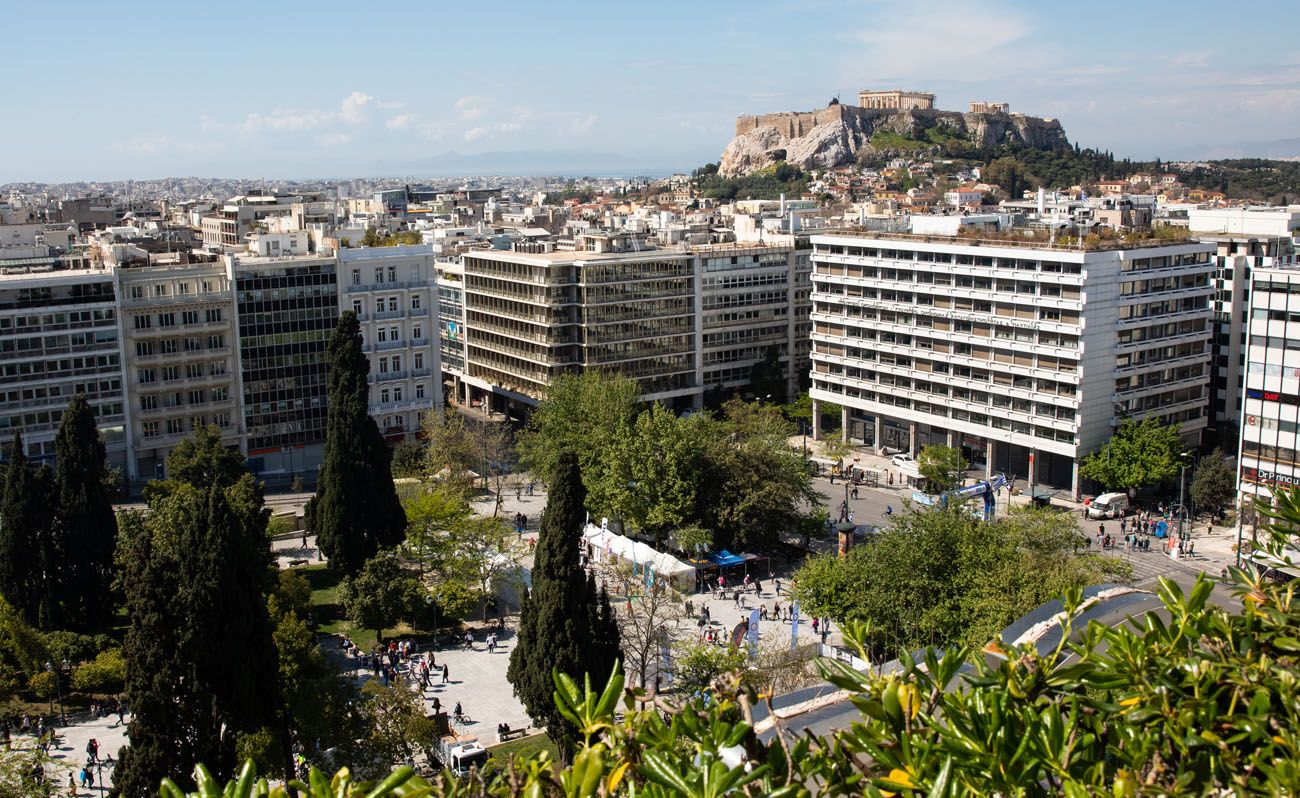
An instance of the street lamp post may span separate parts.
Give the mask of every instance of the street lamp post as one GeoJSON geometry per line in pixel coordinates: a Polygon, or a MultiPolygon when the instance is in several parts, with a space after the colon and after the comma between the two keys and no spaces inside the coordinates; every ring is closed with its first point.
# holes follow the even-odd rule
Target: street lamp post
{"type": "Polygon", "coordinates": [[[1179,509],[1180,513],[1179,524],[1179,543],[1181,544],[1184,539],[1184,529],[1187,518],[1187,512],[1185,502],[1185,479],[1188,462],[1192,455],[1192,452],[1184,452],[1180,454],[1181,465],[1180,469],[1179,498],[1179,509]]]}
{"type": "MultiPolygon", "coordinates": [[[[68,662],[66,659],[62,661],[61,666],[57,668],[53,662],[47,661],[46,666],[47,672],[51,673],[54,677],[56,682],[56,693],[58,698],[60,713],[60,725],[66,726],[66,715],[61,693],[61,683],[63,671],[68,667],[68,662]]],[[[51,699],[50,714],[53,715],[53,696],[51,699]]]]}

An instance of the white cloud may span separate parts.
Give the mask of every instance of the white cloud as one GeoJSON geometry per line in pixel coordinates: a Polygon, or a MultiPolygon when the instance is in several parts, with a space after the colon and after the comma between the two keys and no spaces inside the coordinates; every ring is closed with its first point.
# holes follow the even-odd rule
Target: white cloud
{"type": "Polygon", "coordinates": [[[480,118],[486,115],[489,110],[489,100],[485,97],[474,95],[470,95],[459,98],[454,102],[453,107],[461,119],[468,121],[480,118]]]}
{"type": "Polygon", "coordinates": [[[334,147],[343,145],[348,143],[352,140],[352,136],[346,133],[337,132],[320,134],[315,137],[316,142],[324,147],[334,147]]]}
{"type": "Polygon", "coordinates": [[[463,137],[466,142],[473,142],[482,139],[488,135],[488,131],[482,127],[475,127],[465,131],[463,137]]]}
{"type": "Polygon", "coordinates": [[[366,116],[364,112],[367,105],[373,102],[376,98],[358,91],[354,91],[342,100],[340,115],[344,121],[355,124],[365,121],[366,116]]]}
{"type": "Polygon", "coordinates": [[[597,114],[587,114],[579,116],[573,120],[570,126],[571,133],[579,134],[586,134],[591,132],[598,120],[597,114]]]}
{"type": "Polygon", "coordinates": [[[388,118],[385,122],[385,127],[390,130],[409,130],[415,118],[415,114],[401,114],[388,118]]]}
{"type": "Polygon", "coordinates": [[[263,131],[304,131],[316,129],[329,122],[333,115],[329,112],[313,110],[276,109],[268,113],[255,112],[248,114],[245,120],[233,126],[236,131],[243,134],[253,134],[263,131]]]}

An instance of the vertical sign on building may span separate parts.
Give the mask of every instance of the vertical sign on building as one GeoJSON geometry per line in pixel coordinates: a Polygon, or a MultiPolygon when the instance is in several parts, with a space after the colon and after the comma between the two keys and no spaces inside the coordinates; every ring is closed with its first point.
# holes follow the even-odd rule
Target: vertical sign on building
{"type": "Polygon", "coordinates": [[[759,637],[760,610],[756,608],[750,611],[749,622],[749,626],[747,634],[747,642],[751,659],[755,658],[757,655],[759,637]]]}
{"type": "Polygon", "coordinates": [[[792,652],[797,646],[798,636],[798,629],[800,614],[799,605],[798,601],[794,601],[791,610],[791,648],[792,652]]]}

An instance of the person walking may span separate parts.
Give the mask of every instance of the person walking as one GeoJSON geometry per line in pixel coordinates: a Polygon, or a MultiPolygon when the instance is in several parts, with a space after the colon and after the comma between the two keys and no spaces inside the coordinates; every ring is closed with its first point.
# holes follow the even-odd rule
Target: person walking
{"type": "Polygon", "coordinates": [[[448,684],[449,680],[449,672],[447,664],[443,663],[441,670],[442,684],[448,684]]]}

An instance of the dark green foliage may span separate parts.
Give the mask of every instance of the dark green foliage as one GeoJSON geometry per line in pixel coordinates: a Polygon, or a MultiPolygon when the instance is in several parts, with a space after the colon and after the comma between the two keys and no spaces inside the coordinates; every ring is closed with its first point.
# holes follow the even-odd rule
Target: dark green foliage
{"type": "Polygon", "coordinates": [[[201,487],[217,486],[227,487],[236,483],[247,471],[244,459],[239,450],[225,447],[220,440],[220,429],[214,425],[207,425],[193,431],[192,435],[181,441],[168,455],[166,466],[169,479],[201,487]]]}
{"type": "Polygon", "coordinates": [[[56,479],[58,499],[56,521],[57,547],[61,562],[57,570],[63,607],[63,624],[70,628],[95,630],[106,628],[110,622],[114,606],[111,593],[114,571],[113,559],[116,543],[117,525],[109,494],[105,487],[106,452],[97,430],[93,412],[83,394],[76,394],[64,412],[56,440],[56,479]]]}
{"type": "Polygon", "coordinates": [[[833,552],[810,559],[797,573],[794,593],[807,614],[833,618],[842,623],[861,621],[871,624],[871,638],[878,651],[894,656],[926,646],[983,645],[999,630],[1028,611],[1070,589],[1127,576],[1128,563],[1104,556],[1074,553],[1083,544],[1073,517],[1029,508],[993,522],[978,521],[965,508],[953,503],[947,510],[912,509],[897,517],[893,525],[842,559],[833,552]]]}
{"type": "Polygon", "coordinates": [[[754,365],[751,371],[750,388],[757,400],[763,402],[784,403],[786,399],[787,385],[787,377],[786,370],[780,359],[780,346],[772,345],[766,349],[763,359],[754,365]]]}
{"type": "Polygon", "coordinates": [[[777,199],[782,193],[791,198],[799,197],[808,190],[808,177],[797,167],[782,160],[748,175],[736,177],[722,177],[715,168],[710,172],[697,171],[696,186],[702,196],[724,200],[747,199],[777,199]]]}
{"type": "Polygon", "coordinates": [[[129,739],[114,777],[123,795],[142,795],[163,776],[187,780],[195,762],[203,761],[222,775],[233,772],[238,739],[268,730],[282,753],[279,760],[287,764],[287,741],[282,717],[276,652],[263,587],[270,559],[265,533],[267,518],[259,486],[248,473],[232,485],[198,486],[177,482],[168,493],[155,497],[148,515],[124,515],[123,538],[118,557],[122,569],[120,579],[131,623],[125,642],[128,700],[132,708],[129,739]]]}
{"type": "Polygon", "coordinates": [[[45,466],[34,467],[27,461],[20,434],[15,436],[6,470],[3,495],[0,499],[0,594],[6,598],[27,624],[49,629],[58,619],[56,569],[59,564],[53,537],[55,499],[51,475],[45,466]]]}
{"type": "Polygon", "coordinates": [[[351,310],[343,312],[328,345],[328,410],[325,448],[317,495],[312,501],[310,515],[321,548],[335,572],[352,576],[381,548],[396,545],[404,539],[405,517],[394,487],[391,471],[391,453],[375,422],[368,414],[368,382],[369,363],[363,351],[357,318],[351,310]]]}
{"type": "Polygon", "coordinates": [[[531,718],[564,750],[571,748],[572,725],[560,716],[553,701],[552,669],[574,674],[588,674],[597,679],[612,668],[620,644],[606,600],[604,607],[597,604],[593,583],[585,575],[579,563],[579,543],[585,520],[585,496],[578,461],[573,451],[560,454],[540,527],[532,576],[532,588],[522,602],[518,644],[511,653],[507,677],[531,718]]]}
{"type": "Polygon", "coordinates": [[[1168,483],[1178,477],[1183,464],[1182,454],[1186,445],[1181,439],[1178,424],[1162,424],[1157,418],[1147,418],[1140,422],[1129,419],[1124,420],[1111,438],[1101,449],[1086,456],[1080,466],[1080,474],[1110,490],[1121,490],[1168,483]]]}
{"type": "Polygon", "coordinates": [[[392,472],[395,476],[408,478],[422,476],[425,472],[425,468],[427,456],[426,448],[419,440],[412,438],[405,439],[393,449],[392,458],[392,472]]]}
{"type": "Polygon", "coordinates": [[[1234,471],[1225,461],[1223,453],[1220,449],[1215,449],[1211,454],[1201,459],[1195,470],[1191,486],[1192,502],[1197,512],[1218,516],[1232,501],[1236,492],[1236,480],[1234,471]]]}
{"type": "Polygon", "coordinates": [[[399,620],[411,618],[422,607],[424,592],[414,574],[406,569],[394,551],[384,551],[369,560],[355,577],[344,578],[340,585],[339,595],[350,619],[363,628],[375,630],[377,640],[382,640],[382,630],[397,624],[399,620]]]}

